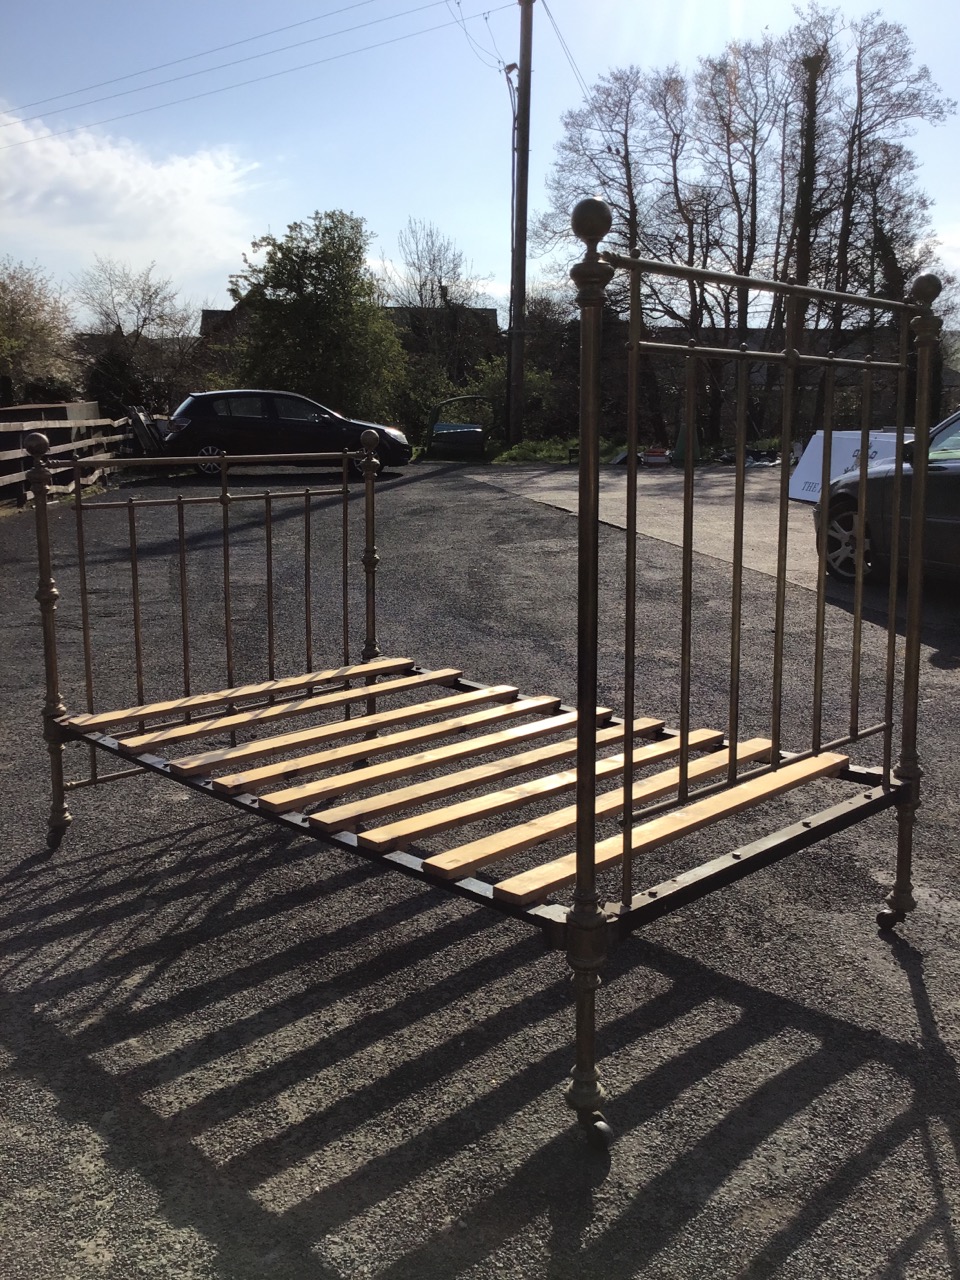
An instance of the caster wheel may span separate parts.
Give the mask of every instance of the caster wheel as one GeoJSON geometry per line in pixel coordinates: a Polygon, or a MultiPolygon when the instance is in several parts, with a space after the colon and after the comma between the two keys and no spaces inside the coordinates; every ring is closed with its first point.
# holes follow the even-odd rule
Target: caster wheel
{"type": "Polygon", "coordinates": [[[585,1131],[585,1135],[590,1146],[597,1150],[605,1151],[609,1149],[614,1139],[614,1133],[600,1111],[579,1113],[578,1121],[585,1131]]]}
{"type": "Polygon", "coordinates": [[[906,917],[904,912],[895,910],[891,908],[884,908],[877,915],[876,920],[878,927],[882,930],[889,930],[893,928],[904,921],[906,917]]]}

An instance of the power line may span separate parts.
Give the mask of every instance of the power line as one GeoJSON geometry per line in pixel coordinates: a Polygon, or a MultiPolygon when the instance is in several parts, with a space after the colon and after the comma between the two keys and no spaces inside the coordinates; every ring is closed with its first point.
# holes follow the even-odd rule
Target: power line
{"type": "Polygon", "coordinates": [[[0,127],[6,128],[15,123],[27,123],[56,114],[74,110],[185,80],[299,48],[311,43],[315,43],[334,38],[399,18],[409,16],[444,4],[447,0],[429,0],[429,2],[403,12],[389,15],[298,42],[179,75],[145,85],[47,111],[28,117],[22,117],[17,121],[0,122],[0,127]]]}
{"type": "Polygon", "coordinates": [[[474,40],[468,31],[462,14],[460,0],[453,0],[453,5],[450,0],[444,0],[447,9],[455,19],[463,31],[468,43],[478,60],[484,65],[491,69],[497,68],[499,64],[489,62],[487,58],[491,56],[488,50],[484,50],[480,44],[474,40]]]}
{"type": "Polygon", "coordinates": [[[9,110],[14,113],[72,96],[89,92],[139,76],[148,74],[245,44],[335,16],[376,2],[376,0],[354,0],[356,2],[321,15],[269,30],[265,32],[238,40],[137,71],[43,99],[30,102],[9,110]]]}
{"type": "Polygon", "coordinates": [[[561,32],[545,0],[542,1],[543,8],[554,30],[556,37],[581,90],[585,104],[592,115],[599,131],[606,140],[609,149],[617,147],[617,140],[601,118],[593,96],[585,82],[574,57],[561,32]]]}
{"type": "MultiPolygon", "coordinates": [[[[56,132],[39,135],[0,147],[0,151],[73,134],[125,119],[193,101],[322,65],[361,53],[389,46],[419,36],[432,33],[460,23],[455,20],[414,32],[410,32],[354,50],[347,51],[314,61],[195,94],[170,102],[162,103],[56,132]]],[[[488,11],[493,14],[513,7],[512,3],[506,3],[488,11]]],[[[467,15],[468,21],[482,14],[467,15]]]]}

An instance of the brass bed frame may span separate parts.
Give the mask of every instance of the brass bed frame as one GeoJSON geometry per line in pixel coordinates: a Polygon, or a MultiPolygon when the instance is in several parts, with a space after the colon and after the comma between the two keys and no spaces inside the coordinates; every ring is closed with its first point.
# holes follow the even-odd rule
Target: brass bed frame
{"type": "MultiPolygon", "coordinates": [[[[600,200],[578,204],[572,223],[587,252],[573,270],[581,313],[577,705],[503,684],[477,685],[455,666],[424,670],[411,658],[384,655],[377,636],[376,432],[365,433],[360,454],[222,458],[217,490],[170,497],[82,497],[81,475],[97,458],[74,462],[72,507],[51,507],[47,439],[38,432],[26,440],[35,508],[46,685],[43,725],[53,779],[47,845],[55,851],[71,820],[66,797],[74,790],[149,772],[540,928],[548,944],[567,951],[576,1006],[575,1062],[566,1097],[593,1142],[609,1143],[595,1044],[595,999],[605,955],[612,940],[890,807],[897,811],[896,882],[877,921],[888,928],[911,911],[912,836],[920,794],[917,722],[926,439],[931,410],[931,357],[940,325],[930,309],[940,285],[924,277],[908,304],[860,298],[598,253],[611,218],[600,200]],[[784,703],[789,462],[798,380],[806,368],[825,372],[823,484],[829,479],[836,377],[855,368],[861,394],[861,485],[865,481],[874,379],[891,376],[896,386],[898,431],[894,529],[883,668],[874,696],[863,695],[864,526],[861,520],[849,646],[842,646],[849,696],[842,731],[829,734],[826,551],[820,550],[805,744],[784,703]],[[729,657],[723,668],[725,724],[699,727],[694,713],[694,448],[686,448],[675,698],[658,689],[653,715],[637,714],[636,691],[645,678],[645,643],[638,631],[638,392],[640,361],[670,357],[684,365],[683,417],[689,442],[696,431],[698,375],[706,361],[730,361],[735,371],[735,499],[729,611],[729,657]],[[623,601],[623,715],[616,716],[598,700],[600,347],[602,308],[615,270],[629,278],[625,591],[623,601]],[[750,368],[774,364],[783,368],[778,534],[765,732],[744,734],[743,526],[750,368]],[[642,326],[641,281],[650,278],[782,296],[787,314],[787,350],[774,353],[650,342],[642,326]],[[888,362],[800,352],[803,308],[812,302],[852,304],[900,324],[899,358],[888,362]],[[122,574],[132,630],[132,672],[121,680],[111,638],[107,696],[95,654],[106,633],[96,620],[97,573],[117,591],[118,561],[101,552],[100,518],[119,518],[127,530],[122,574]],[[773,801],[827,778],[836,793],[824,809],[810,803],[783,825],[729,849],[722,822],[773,801]],[[240,542],[246,559],[258,556],[261,667],[255,680],[241,680],[235,598],[252,580],[235,567],[240,542]],[[329,486],[253,493],[230,487],[241,467],[306,461],[339,473],[329,486]],[[908,417],[915,422],[906,618],[902,642],[896,624],[899,516],[905,514],[903,436],[908,417]],[[57,612],[64,572],[76,583],[67,595],[82,642],[70,672],[85,692],[78,703],[64,701],[57,612]],[[166,643],[159,673],[145,634],[145,583],[153,573],[175,615],[162,621],[166,643]],[[207,650],[214,611],[222,628],[223,679],[196,690],[198,606],[207,650]],[[316,521],[328,517],[339,529],[340,553],[323,600],[317,598],[316,521]],[[693,851],[645,889],[633,883],[638,856],[692,845],[693,851]],[[139,514],[150,506],[174,514],[175,532],[145,560],[139,514]],[[302,592],[303,658],[297,660],[277,600],[295,581],[302,592]],[[338,653],[315,644],[317,619],[333,613],[339,599],[338,653]],[[87,746],[89,772],[67,780],[63,753],[72,742],[87,746]],[[358,572],[364,624],[360,652],[353,655],[351,607],[358,572]],[[879,757],[866,764],[853,759],[856,744],[880,741],[879,757]],[[264,516],[254,535],[235,515],[253,509],[264,516]],[[287,543],[298,563],[293,580],[278,560],[287,543]],[[906,389],[915,375],[915,415],[908,410],[906,389]],[[880,715],[860,723],[867,704],[880,715]],[[356,525],[363,551],[353,558],[356,525]],[[102,773],[102,754],[118,762],[102,773]]],[[[114,459],[119,469],[191,466],[194,459],[114,459]]]]}

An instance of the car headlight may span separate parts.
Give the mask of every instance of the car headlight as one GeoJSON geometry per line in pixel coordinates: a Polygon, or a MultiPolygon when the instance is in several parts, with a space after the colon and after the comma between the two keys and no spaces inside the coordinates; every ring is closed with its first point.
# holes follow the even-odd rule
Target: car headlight
{"type": "Polygon", "coordinates": [[[382,427],[381,430],[392,439],[404,445],[409,443],[405,434],[399,429],[391,427],[382,427]]]}

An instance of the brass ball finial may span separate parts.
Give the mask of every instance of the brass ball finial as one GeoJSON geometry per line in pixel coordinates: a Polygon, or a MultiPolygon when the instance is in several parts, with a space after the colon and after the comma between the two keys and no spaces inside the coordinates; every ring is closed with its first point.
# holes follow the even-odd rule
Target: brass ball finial
{"type": "Polygon", "coordinates": [[[378,433],[374,430],[368,429],[363,431],[360,440],[361,445],[364,450],[368,452],[375,452],[379,446],[380,440],[378,433]]]}
{"type": "Polygon", "coordinates": [[[605,201],[598,197],[589,197],[578,202],[571,214],[571,227],[577,237],[586,243],[595,244],[608,233],[612,225],[612,213],[605,201]]]}
{"type": "Polygon", "coordinates": [[[38,460],[50,450],[50,442],[47,436],[40,432],[32,432],[23,441],[23,449],[38,460]]]}
{"type": "Polygon", "coordinates": [[[930,306],[942,291],[942,281],[934,274],[927,273],[917,277],[912,287],[910,296],[911,300],[925,306],[930,306]]]}

